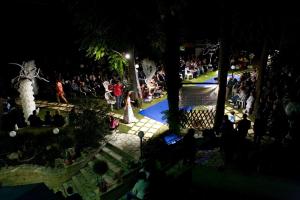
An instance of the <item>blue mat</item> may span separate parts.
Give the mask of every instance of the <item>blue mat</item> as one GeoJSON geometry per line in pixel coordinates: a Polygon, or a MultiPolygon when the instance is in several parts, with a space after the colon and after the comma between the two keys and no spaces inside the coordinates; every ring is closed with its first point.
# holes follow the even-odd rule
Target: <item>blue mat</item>
{"type": "Polygon", "coordinates": [[[166,118],[164,121],[163,116],[165,115],[161,112],[163,112],[169,109],[168,104],[168,103],[167,99],[166,99],[162,101],[149,107],[146,109],[139,112],[139,114],[146,116],[152,119],[162,123],[165,124],[167,123],[166,118]]]}
{"type": "MultiPolygon", "coordinates": [[[[204,84],[197,84],[198,87],[208,87],[212,85],[210,84],[217,84],[218,82],[217,78],[216,80],[217,77],[213,77],[213,78],[207,80],[202,83],[204,84]]],[[[240,78],[240,75],[234,75],[234,79],[235,77],[239,82],[240,78]]],[[[231,73],[229,76],[228,74],[227,80],[232,77],[231,73]]]]}
{"type": "MultiPolygon", "coordinates": [[[[147,108],[139,112],[139,114],[146,116],[152,119],[162,123],[165,124],[167,123],[167,120],[162,118],[165,116],[163,112],[169,109],[168,103],[167,99],[164,100],[147,108]]],[[[193,108],[193,106],[185,106],[187,107],[183,107],[180,109],[188,110],[192,110],[193,108]]]]}
{"type": "MultiPolygon", "coordinates": [[[[163,112],[169,109],[167,99],[164,100],[143,110],[138,113],[157,121],[162,123],[165,124],[167,123],[167,120],[162,118],[164,116],[163,112]]],[[[217,80],[214,79],[216,78],[212,78],[208,80],[203,83],[217,83],[217,80]]],[[[211,84],[197,84],[198,87],[207,87],[211,86],[211,84]]],[[[184,107],[180,109],[188,110],[192,110],[194,108],[191,106],[187,106],[189,107],[184,107]]],[[[239,80],[239,76],[235,75],[233,76],[239,80]]],[[[231,75],[228,75],[228,77],[231,77],[231,75]]]]}

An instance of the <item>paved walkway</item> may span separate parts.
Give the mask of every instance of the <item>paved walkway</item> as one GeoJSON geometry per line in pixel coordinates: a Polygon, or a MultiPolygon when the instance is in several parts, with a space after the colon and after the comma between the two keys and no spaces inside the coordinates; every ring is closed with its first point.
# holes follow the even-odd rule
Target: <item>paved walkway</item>
{"type": "MultiPolygon", "coordinates": [[[[159,122],[154,120],[147,117],[143,117],[143,118],[134,123],[128,124],[122,124],[131,128],[129,130],[127,133],[120,133],[118,129],[106,138],[114,145],[118,147],[126,152],[130,154],[137,159],[139,158],[140,154],[139,150],[140,146],[138,134],[141,131],[143,131],[145,135],[144,138],[146,141],[155,135],[160,133],[163,130],[167,130],[167,126],[159,122]]],[[[37,107],[44,108],[48,108],[55,109],[68,112],[74,107],[74,105],[43,101],[36,101],[37,107]]],[[[242,119],[243,113],[239,110],[232,107],[234,106],[225,105],[225,114],[229,114],[234,110],[236,118],[236,122],[242,119]]],[[[251,121],[251,128],[248,133],[248,138],[251,139],[253,138],[253,130],[252,128],[254,123],[251,121]]],[[[119,119],[123,119],[123,115],[111,112],[109,114],[119,119]]],[[[203,137],[200,133],[197,137],[203,137]]]]}
{"type": "Polygon", "coordinates": [[[71,104],[67,104],[61,103],[51,102],[38,100],[34,103],[36,103],[36,107],[43,108],[47,108],[63,111],[67,112],[71,111],[72,108],[75,107],[75,106],[71,104]]]}

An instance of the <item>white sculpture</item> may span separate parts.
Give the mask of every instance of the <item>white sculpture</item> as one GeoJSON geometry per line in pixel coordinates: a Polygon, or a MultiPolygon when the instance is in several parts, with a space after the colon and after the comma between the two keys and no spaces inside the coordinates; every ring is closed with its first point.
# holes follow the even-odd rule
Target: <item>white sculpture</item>
{"type": "Polygon", "coordinates": [[[16,82],[16,87],[20,93],[20,97],[24,115],[25,120],[27,124],[29,124],[28,119],[28,118],[36,108],[35,102],[34,99],[34,90],[33,85],[35,77],[36,78],[49,82],[45,79],[40,77],[39,74],[40,69],[37,69],[35,65],[35,61],[34,60],[26,62],[23,62],[23,66],[17,63],[10,63],[8,64],[13,64],[21,67],[20,74],[12,80],[12,84],[16,82]]]}
{"type": "Polygon", "coordinates": [[[150,83],[150,82],[153,77],[155,74],[156,70],[156,66],[155,62],[148,59],[144,59],[142,62],[143,71],[145,75],[145,81],[148,88],[150,83]]]}

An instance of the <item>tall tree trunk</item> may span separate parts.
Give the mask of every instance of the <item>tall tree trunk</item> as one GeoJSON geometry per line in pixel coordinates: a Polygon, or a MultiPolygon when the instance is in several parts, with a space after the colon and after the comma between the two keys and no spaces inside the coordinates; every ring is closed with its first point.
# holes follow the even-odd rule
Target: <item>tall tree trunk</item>
{"type": "Polygon", "coordinates": [[[142,95],[140,86],[137,71],[136,73],[135,62],[134,48],[130,48],[132,49],[129,52],[130,56],[129,61],[129,73],[130,83],[132,84],[132,88],[136,96],[136,98],[142,98],[142,95]]]}
{"type": "Polygon", "coordinates": [[[168,97],[169,110],[168,117],[169,129],[177,134],[180,130],[179,105],[178,107],[179,101],[179,91],[181,82],[179,76],[179,39],[177,35],[178,34],[176,20],[175,16],[168,14],[164,21],[164,25],[166,36],[166,49],[164,58],[166,78],[166,81],[168,97]]]}
{"type": "MultiPolygon", "coordinates": [[[[223,118],[225,106],[226,90],[228,71],[230,66],[230,62],[229,58],[230,54],[229,50],[230,32],[230,22],[229,18],[228,13],[224,14],[223,12],[223,16],[221,19],[221,28],[220,33],[221,31],[220,48],[219,53],[218,74],[219,88],[217,101],[216,112],[214,127],[216,130],[220,127],[223,118]]],[[[223,11],[224,12],[225,8],[223,11]]]]}
{"type": "Polygon", "coordinates": [[[260,61],[257,69],[257,73],[256,90],[256,99],[254,105],[254,113],[253,111],[254,116],[257,116],[258,113],[260,108],[259,109],[260,104],[261,92],[263,81],[264,73],[264,69],[265,69],[267,65],[268,55],[269,48],[268,47],[268,41],[266,37],[263,46],[263,48],[261,54],[260,61]]]}

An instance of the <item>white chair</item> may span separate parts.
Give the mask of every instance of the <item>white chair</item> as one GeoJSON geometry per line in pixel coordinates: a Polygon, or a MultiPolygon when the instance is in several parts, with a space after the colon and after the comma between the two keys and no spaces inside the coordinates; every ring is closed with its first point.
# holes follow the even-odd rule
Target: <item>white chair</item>
{"type": "Polygon", "coordinates": [[[185,79],[193,79],[193,74],[187,69],[189,68],[185,68],[185,79]]]}
{"type": "Polygon", "coordinates": [[[116,97],[111,94],[111,92],[105,92],[105,98],[107,102],[107,103],[111,105],[111,110],[113,110],[113,106],[116,102],[116,97]]]}
{"type": "Polygon", "coordinates": [[[107,81],[105,81],[102,83],[104,87],[106,92],[112,92],[112,90],[109,90],[109,85],[111,84],[107,81]]]}

